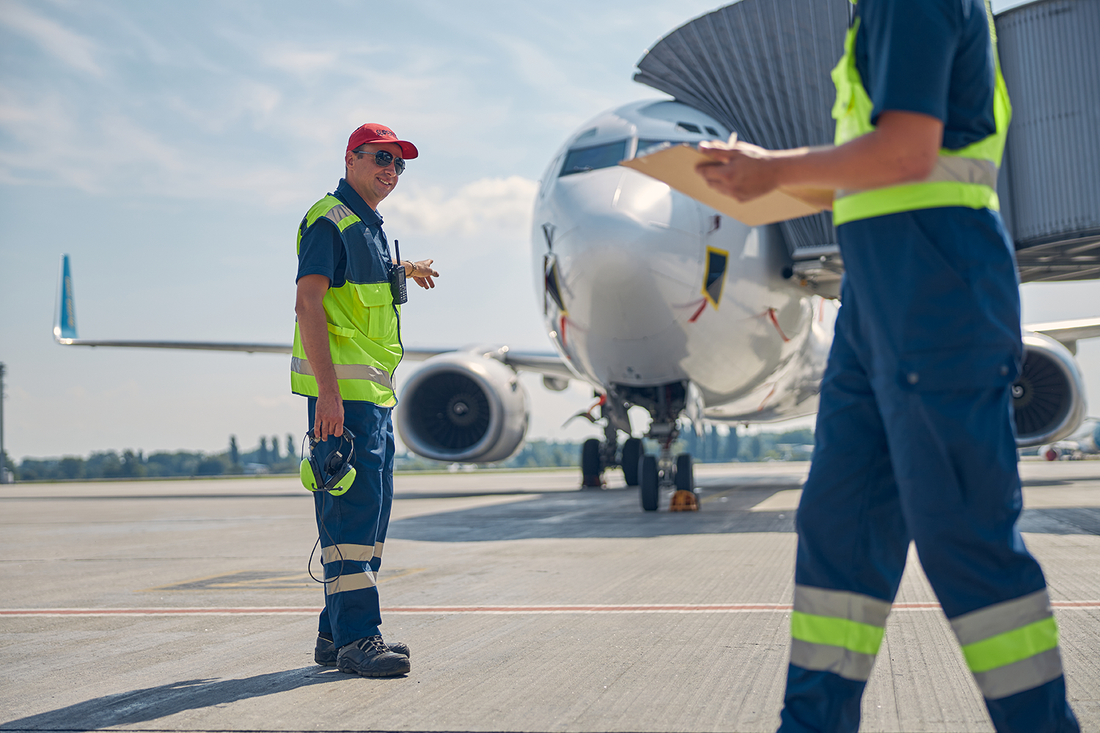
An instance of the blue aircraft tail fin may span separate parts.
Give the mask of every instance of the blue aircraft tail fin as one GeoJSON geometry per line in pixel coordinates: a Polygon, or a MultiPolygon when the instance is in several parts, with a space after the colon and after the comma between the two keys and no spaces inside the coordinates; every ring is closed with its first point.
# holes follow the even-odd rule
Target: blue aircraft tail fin
{"type": "Polygon", "coordinates": [[[58,287],[58,301],[55,315],[54,336],[59,342],[63,340],[74,340],[78,338],[76,324],[72,282],[69,259],[69,255],[65,254],[62,258],[58,287]]]}

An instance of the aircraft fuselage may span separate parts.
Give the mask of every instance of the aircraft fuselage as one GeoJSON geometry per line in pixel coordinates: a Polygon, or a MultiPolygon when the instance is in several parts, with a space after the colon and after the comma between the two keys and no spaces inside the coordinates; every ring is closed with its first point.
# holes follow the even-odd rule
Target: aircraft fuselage
{"type": "Polygon", "coordinates": [[[538,193],[533,220],[533,263],[549,338],[578,375],[602,389],[652,387],[681,382],[695,386],[709,419],[766,420],[813,413],[836,309],[782,275],[788,254],[772,229],[747,226],[673,190],[665,184],[616,164],[656,144],[728,138],[729,131],[710,117],[678,102],[638,102],[597,117],[572,136],[550,165],[538,193]]]}

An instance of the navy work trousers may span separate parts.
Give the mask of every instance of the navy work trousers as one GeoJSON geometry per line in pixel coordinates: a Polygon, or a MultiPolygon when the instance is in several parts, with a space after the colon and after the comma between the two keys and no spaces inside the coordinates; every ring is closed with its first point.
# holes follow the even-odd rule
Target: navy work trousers
{"type": "MultiPolygon", "coordinates": [[[[395,446],[391,415],[392,409],[366,402],[344,401],[344,424],[354,435],[354,466],[356,473],[354,483],[346,493],[336,497],[324,491],[314,492],[315,509],[325,577],[325,607],[319,616],[318,634],[332,637],[337,648],[369,636],[378,635],[381,618],[377,582],[393,499],[393,467],[395,446]]],[[[348,447],[345,441],[331,437],[316,446],[314,453],[321,466],[332,451],[348,447]]],[[[314,425],[316,398],[308,398],[308,425],[314,425]]]]}
{"type": "MultiPolygon", "coordinates": [[[[1046,590],[1043,572],[1025,547],[1016,524],[1022,506],[1009,390],[1017,372],[1019,308],[1013,261],[997,217],[990,212],[939,210],[892,215],[841,226],[841,241],[846,273],[834,338],[821,390],[813,462],[797,514],[796,586],[836,596],[848,593],[891,604],[900,584],[911,539],[946,616],[953,619],[1046,590]]],[[[780,731],[787,733],[856,732],[866,678],[798,666],[791,662],[780,731]]],[[[1052,677],[1031,688],[985,701],[994,725],[999,732],[1066,733],[1078,731],[1056,657],[1052,677]]]]}

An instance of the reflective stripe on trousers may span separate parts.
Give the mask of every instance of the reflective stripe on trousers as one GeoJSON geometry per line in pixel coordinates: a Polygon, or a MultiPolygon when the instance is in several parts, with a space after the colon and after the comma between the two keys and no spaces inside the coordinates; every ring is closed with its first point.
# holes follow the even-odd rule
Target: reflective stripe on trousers
{"type": "Polygon", "coordinates": [[[373,559],[382,557],[384,543],[379,542],[374,545],[342,544],[333,545],[322,548],[322,562],[326,564],[343,560],[363,562],[369,562],[373,559]]]}
{"type": "Polygon", "coordinates": [[[891,608],[891,603],[860,594],[796,585],[794,607],[791,619],[791,632],[792,638],[791,663],[805,669],[832,672],[846,679],[865,682],[869,677],[883,638],[885,624],[891,608]]]}
{"type": "Polygon", "coordinates": [[[384,543],[380,542],[373,545],[363,545],[346,543],[322,547],[322,561],[325,566],[335,564],[335,575],[326,575],[325,590],[327,595],[373,587],[377,586],[377,575],[375,571],[363,569],[363,564],[377,560],[376,566],[381,560],[384,543]],[[344,573],[344,562],[355,564],[348,566],[349,573],[344,573]]]}
{"type": "Polygon", "coordinates": [[[967,662],[985,698],[998,699],[1037,687],[1063,675],[1058,643],[1058,628],[1051,609],[1048,592],[1044,589],[1022,597],[990,606],[950,620],[967,662]]]}
{"type": "Polygon", "coordinates": [[[377,572],[370,570],[360,571],[342,575],[331,578],[326,576],[325,591],[328,596],[351,591],[373,588],[377,585],[377,572]]]}

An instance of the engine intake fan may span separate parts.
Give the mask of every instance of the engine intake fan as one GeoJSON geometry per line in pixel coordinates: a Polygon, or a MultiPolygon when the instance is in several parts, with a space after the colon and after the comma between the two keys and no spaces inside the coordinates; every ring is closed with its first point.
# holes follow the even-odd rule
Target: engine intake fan
{"type": "Polygon", "coordinates": [[[488,353],[464,351],[439,355],[428,360],[410,379],[404,388],[396,415],[397,428],[403,442],[414,453],[434,460],[458,462],[493,462],[509,458],[522,444],[528,424],[527,396],[515,372],[488,353]]]}
{"type": "Polygon", "coordinates": [[[1073,355],[1059,342],[1042,334],[1025,332],[1023,338],[1025,350],[1024,363],[1020,377],[1013,385],[1013,404],[1017,435],[1017,446],[1022,447],[1041,445],[1063,439],[1075,430],[1084,417],[1085,403],[1083,381],[1073,355]]]}

